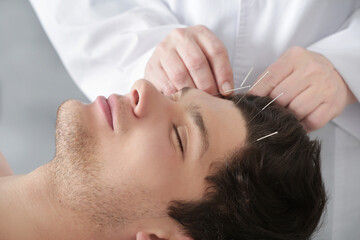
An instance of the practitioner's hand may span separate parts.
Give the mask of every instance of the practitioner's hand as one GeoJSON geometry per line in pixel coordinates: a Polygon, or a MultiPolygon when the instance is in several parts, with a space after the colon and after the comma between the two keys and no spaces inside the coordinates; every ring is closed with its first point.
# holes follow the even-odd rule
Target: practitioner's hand
{"type": "Polygon", "coordinates": [[[250,93],[261,96],[269,96],[273,98],[284,92],[282,96],[276,100],[281,105],[291,110],[301,122],[307,131],[313,131],[323,126],[342,112],[347,104],[355,103],[356,99],[340,75],[329,60],[320,54],[298,47],[292,47],[285,52],[277,61],[268,67],[269,75],[262,80],[263,82],[258,84],[250,93]]]}
{"type": "Polygon", "coordinates": [[[228,83],[228,89],[233,89],[233,75],[227,51],[223,44],[209,29],[200,25],[191,27],[175,29],[158,45],[148,63],[145,70],[145,78],[153,83],[158,90],[162,91],[165,95],[169,95],[186,86],[198,88],[212,94],[221,91],[224,83],[228,83]]]}

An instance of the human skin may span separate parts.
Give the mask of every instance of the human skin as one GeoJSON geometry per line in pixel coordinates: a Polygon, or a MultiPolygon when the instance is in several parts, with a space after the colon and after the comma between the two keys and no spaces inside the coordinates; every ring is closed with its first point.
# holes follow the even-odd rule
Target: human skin
{"type": "Polygon", "coordinates": [[[282,106],[287,108],[292,111],[308,132],[312,131],[320,128],[344,111],[345,106],[356,102],[357,100],[341,76],[330,61],[325,57],[318,53],[299,47],[292,47],[285,52],[279,59],[269,66],[261,76],[267,71],[270,73],[263,81],[262,87],[255,88],[249,93],[260,96],[269,96],[274,98],[283,91],[284,95],[276,101],[282,106]]]}
{"type": "Polygon", "coordinates": [[[111,107],[112,121],[108,121],[102,107],[102,98],[98,98],[94,103],[86,104],[73,100],[64,103],[59,107],[56,131],[56,154],[54,160],[26,175],[0,178],[0,213],[0,239],[179,239],[188,239],[181,231],[181,226],[166,214],[168,205],[172,200],[199,200],[206,190],[205,178],[216,164],[224,164],[224,155],[231,151],[244,145],[246,134],[245,121],[232,101],[214,97],[197,89],[187,90],[180,101],[180,91],[170,98],[163,95],[148,81],[139,80],[134,85],[130,93],[125,96],[111,95],[108,101],[111,107]],[[189,106],[198,105],[207,129],[208,149],[201,155],[203,147],[199,131],[188,112],[189,106]],[[184,150],[184,157],[178,145],[176,134],[173,126],[178,129],[184,150]],[[22,231],[18,231],[18,226],[22,226],[22,231]]]}
{"type": "MultiPolygon", "coordinates": [[[[345,82],[332,63],[325,57],[318,53],[296,46],[290,48],[265,70],[259,78],[268,71],[270,72],[261,84],[261,87],[255,87],[249,92],[255,95],[276,98],[281,92],[285,93],[279,99],[279,104],[293,112],[308,132],[312,131],[320,128],[337,116],[342,113],[346,105],[356,102],[357,100],[345,82]]],[[[234,85],[230,63],[225,47],[217,37],[207,28],[201,25],[176,29],[167,36],[157,47],[147,64],[145,71],[145,77],[152,82],[160,90],[167,94],[171,94],[186,86],[196,87],[211,94],[218,91],[225,96],[232,92],[223,93],[228,89],[233,88],[234,85]],[[228,87],[223,90],[222,85],[227,82],[228,87]]]]}
{"type": "Polygon", "coordinates": [[[149,80],[161,91],[166,95],[170,95],[186,86],[200,89],[211,94],[228,90],[233,88],[233,74],[227,51],[221,40],[217,38],[213,32],[203,25],[198,25],[185,28],[178,28],[173,30],[156,48],[152,56],[147,63],[145,71],[145,78],[149,80]],[[222,88],[226,82],[226,89],[222,88]]]}
{"type": "Polygon", "coordinates": [[[9,176],[13,175],[13,173],[8,163],[2,153],[0,151],[0,177],[9,176]]]}

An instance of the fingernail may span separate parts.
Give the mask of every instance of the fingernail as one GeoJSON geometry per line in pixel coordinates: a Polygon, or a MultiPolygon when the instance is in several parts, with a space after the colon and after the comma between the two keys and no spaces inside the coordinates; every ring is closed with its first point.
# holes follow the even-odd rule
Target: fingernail
{"type": "Polygon", "coordinates": [[[229,82],[225,82],[222,86],[222,91],[223,93],[227,91],[231,90],[231,86],[229,82]]]}

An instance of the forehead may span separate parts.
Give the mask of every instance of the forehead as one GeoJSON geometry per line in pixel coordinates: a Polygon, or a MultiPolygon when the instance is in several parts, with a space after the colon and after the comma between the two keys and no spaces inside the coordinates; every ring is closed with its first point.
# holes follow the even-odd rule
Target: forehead
{"type": "Polygon", "coordinates": [[[209,141],[209,145],[208,149],[203,156],[200,156],[200,159],[207,159],[211,158],[215,161],[231,150],[241,147],[245,144],[246,134],[246,123],[240,111],[232,101],[225,99],[218,98],[196,89],[189,90],[185,89],[187,97],[183,99],[189,102],[189,104],[194,104],[198,105],[203,116],[205,127],[206,125],[209,141]]]}

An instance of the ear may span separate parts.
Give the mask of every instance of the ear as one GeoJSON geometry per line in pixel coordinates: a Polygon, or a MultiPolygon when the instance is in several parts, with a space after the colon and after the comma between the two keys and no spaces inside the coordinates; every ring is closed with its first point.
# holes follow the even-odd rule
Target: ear
{"type": "Polygon", "coordinates": [[[182,233],[178,233],[170,237],[171,238],[165,237],[167,238],[160,237],[155,234],[142,232],[138,232],[136,235],[136,240],[193,240],[193,238],[186,236],[182,233]]]}

